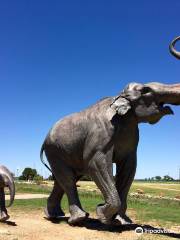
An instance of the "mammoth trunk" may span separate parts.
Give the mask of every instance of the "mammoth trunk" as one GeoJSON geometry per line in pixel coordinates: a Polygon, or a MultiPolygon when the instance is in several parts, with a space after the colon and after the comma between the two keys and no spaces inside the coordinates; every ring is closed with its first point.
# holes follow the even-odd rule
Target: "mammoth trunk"
{"type": "Polygon", "coordinates": [[[147,86],[151,87],[155,93],[156,95],[157,101],[162,104],[169,104],[176,105],[180,105],[180,84],[167,84],[153,83],[149,83],[151,84],[147,84],[147,86]]]}
{"type": "MultiPolygon", "coordinates": [[[[1,198],[0,200],[3,201],[4,201],[3,199],[5,198],[4,193],[4,187],[8,187],[10,192],[10,201],[8,206],[11,206],[14,200],[15,194],[15,187],[13,177],[9,170],[5,167],[4,166],[0,166],[0,182],[1,194],[1,198]]],[[[4,204],[6,203],[0,202],[0,204],[4,204]]]]}
{"type": "Polygon", "coordinates": [[[10,201],[8,207],[9,207],[13,204],[15,193],[15,187],[14,182],[15,181],[11,180],[9,182],[8,188],[9,186],[10,196],[10,201]]]}

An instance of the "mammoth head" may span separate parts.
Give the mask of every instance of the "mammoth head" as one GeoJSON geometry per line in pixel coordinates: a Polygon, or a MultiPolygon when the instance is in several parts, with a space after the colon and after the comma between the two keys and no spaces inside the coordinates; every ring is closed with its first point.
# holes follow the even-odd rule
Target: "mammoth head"
{"type": "Polygon", "coordinates": [[[180,36],[179,36],[175,38],[171,43],[169,47],[169,49],[172,55],[173,55],[178,59],[180,59],[180,52],[175,49],[175,45],[178,40],[180,40],[180,36]]]}
{"type": "Polygon", "coordinates": [[[130,112],[133,113],[137,120],[137,122],[147,122],[153,124],[157,122],[165,115],[169,114],[173,114],[173,112],[169,106],[164,106],[164,104],[180,105],[180,84],[167,85],[158,83],[150,83],[146,84],[130,83],[121,94],[114,99],[110,106],[109,115],[111,119],[115,114],[119,114],[120,116],[124,116],[130,112]]]}

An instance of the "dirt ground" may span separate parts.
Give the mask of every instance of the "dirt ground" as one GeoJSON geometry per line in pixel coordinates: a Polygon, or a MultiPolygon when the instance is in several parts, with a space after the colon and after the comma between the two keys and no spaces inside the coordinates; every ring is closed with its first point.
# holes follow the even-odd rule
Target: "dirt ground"
{"type": "Polygon", "coordinates": [[[118,240],[122,240],[150,239],[173,239],[166,236],[159,235],[153,236],[153,234],[149,234],[137,235],[134,230],[135,227],[131,228],[131,229],[119,227],[107,227],[102,225],[95,219],[95,215],[91,216],[90,220],[83,224],[83,226],[79,226],[73,227],[68,225],[66,221],[61,222],[51,222],[44,218],[44,214],[41,209],[36,211],[28,212],[28,213],[16,211],[12,212],[9,212],[11,216],[10,220],[6,223],[0,223],[0,240],[112,240],[116,239],[118,240]]]}
{"type": "MultiPolygon", "coordinates": [[[[115,240],[113,239],[122,240],[133,240],[140,239],[138,240],[171,239],[180,239],[180,227],[174,226],[170,230],[176,234],[164,234],[166,235],[158,234],[138,234],[134,231],[137,226],[125,227],[108,227],[103,225],[96,219],[96,215],[92,213],[88,221],[84,222],[82,226],[78,226],[74,227],[68,225],[67,218],[63,221],[53,222],[47,220],[42,210],[36,210],[26,212],[17,210],[13,210],[9,209],[9,213],[11,217],[6,223],[0,223],[0,240],[115,240]]],[[[44,198],[48,197],[48,194],[17,194],[15,199],[23,199],[44,198]]],[[[158,230],[160,229],[154,221],[150,226],[143,226],[143,228],[148,228],[158,230]]],[[[130,216],[135,218],[135,213],[131,209],[130,216]]],[[[7,195],[7,200],[9,197],[7,195]]]]}
{"type": "MultiPolygon", "coordinates": [[[[24,199],[22,200],[29,199],[37,199],[48,198],[49,196],[49,194],[35,194],[27,193],[29,194],[25,193],[23,194],[16,194],[15,198],[17,199],[15,200],[24,199]]],[[[6,200],[9,200],[10,198],[10,197],[8,194],[6,197],[6,200]]]]}

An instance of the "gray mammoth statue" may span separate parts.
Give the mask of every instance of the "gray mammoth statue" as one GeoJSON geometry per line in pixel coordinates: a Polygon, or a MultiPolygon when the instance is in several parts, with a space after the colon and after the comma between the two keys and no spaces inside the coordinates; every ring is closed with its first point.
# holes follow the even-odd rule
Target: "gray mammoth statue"
{"type": "Polygon", "coordinates": [[[178,59],[180,59],[180,52],[175,49],[174,47],[176,43],[176,42],[180,40],[180,36],[179,36],[175,38],[171,43],[169,47],[170,52],[178,59]]]}
{"type": "Polygon", "coordinates": [[[10,192],[10,202],[8,207],[11,206],[14,200],[15,192],[15,187],[13,177],[10,171],[4,166],[0,166],[0,221],[7,221],[5,220],[9,219],[9,215],[8,215],[5,203],[5,195],[4,188],[7,187],[9,188],[10,192]]]}
{"type": "Polygon", "coordinates": [[[172,109],[164,104],[180,105],[180,84],[167,85],[155,82],[145,84],[131,83],[120,93],[114,97],[107,97],[97,102],[97,103],[82,111],[68,116],[58,121],[50,130],[42,146],[40,155],[43,162],[43,150],[45,153],[55,179],[53,189],[48,199],[45,211],[48,218],[57,218],[63,216],[64,214],[61,208],[61,200],[65,192],[68,198],[70,215],[68,222],[71,224],[76,224],[84,219],[89,215],[83,209],[79,200],[76,186],[76,182],[80,179],[82,175],[87,174],[93,179],[103,195],[105,203],[98,205],[96,210],[98,218],[102,223],[109,224],[113,223],[118,224],[126,224],[132,221],[126,216],[127,202],[127,195],[135,175],[137,161],[136,158],[139,136],[138,123],[147,123],[154,124],[167,114],[173,114],[172,109]],[[116,163],[116,179],[114,180],[112,172],[112,163],[116,163]]]}

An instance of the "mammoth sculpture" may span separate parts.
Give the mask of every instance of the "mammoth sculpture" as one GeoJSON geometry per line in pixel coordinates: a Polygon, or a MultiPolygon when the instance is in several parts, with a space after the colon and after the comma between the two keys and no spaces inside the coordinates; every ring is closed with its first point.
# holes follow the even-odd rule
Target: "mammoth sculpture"
{"type": "Polygon", "coordinates": [[[169,47],[170,52],[178,59],[180,59],[180,52],[175,49],[174,47],[176,43],[176,42],[180,40],[180,36],[179,36],[175,38],[171,43],[169,47]]]}
{"type": "Polygon", "coordinates": [[[10,202],[8,207],[11,206],[14,200],[15,192],[15,187],[13,177],[10,171],[4,166],[0,166],[0,221],[7,221],[5,220],[9,219],[9,215],[8,215],[5,203],[5,195],[4,188],[7,187],[9,188],[10,192],[10,202]]]}
{"type": "Polygon", "coordinates": [[[139,139],[138,123],[145,123],[156,124],[164,115],[173,114],[172,109],[164,104],[180,105],[180,83],[169,85],[154,82],[145,84],[135,83],[130,83],[124,90],[114,97],[107,97],[97,102],[97,103],[82,111],[68,116],[58,121],[49,132],[43,143],[40,154],[43,163],[43,151],[45,153],[54,176],[54,187],[48,199],[45,213],[48,218],[56,218],[64,216],[61,206],[61,200],[65,192],[68,198],[70,215],[68,222],[71,224],[77,224],[88,216],[88,213],[84,211],[80,202],[76,186],[76,182],[85,174],[89,175],[94,181],[102,193],[105,201],[105,203],[98,205],[96,210],[98,218],[102,223],[109,224],[127,224],[132,222],[126,214],[127,204],[127,195],[135,175],[137,160],[137,147],[139,139]],[[114,180],[112,172],[112,163],[116,163],[116,179],[114,180]]]}

